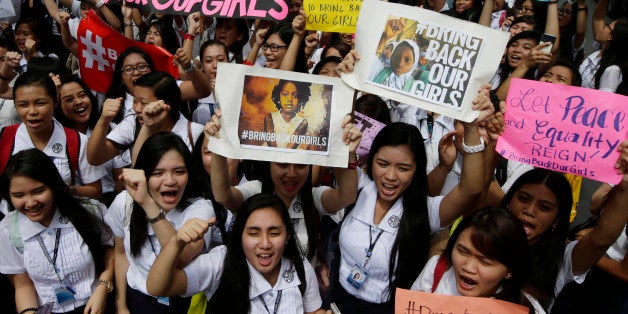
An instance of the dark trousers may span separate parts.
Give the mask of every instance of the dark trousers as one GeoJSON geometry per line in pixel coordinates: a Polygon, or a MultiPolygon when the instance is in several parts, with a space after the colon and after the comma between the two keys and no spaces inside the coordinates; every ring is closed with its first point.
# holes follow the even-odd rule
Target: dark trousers
{"type": "Polygon", "coordinates": [[[382,304],[372,303],[357,298],[350,294],[339,284],[334,289],[334,302],[339,309],[344,314],[383,314],[394,313],[394,303],[391,301],[382,304]]]}
{"type": "Polygon", "coordinates": [[[175,297],[170,297],[169,300],[170,305],[167,306],[158,302],[157,298],[143,293],[132,288],[127,285],[127,307],[131,313],[143,313],[166,314],[172,314],[187,313],[190,305],[191,298],[175,297]]]}

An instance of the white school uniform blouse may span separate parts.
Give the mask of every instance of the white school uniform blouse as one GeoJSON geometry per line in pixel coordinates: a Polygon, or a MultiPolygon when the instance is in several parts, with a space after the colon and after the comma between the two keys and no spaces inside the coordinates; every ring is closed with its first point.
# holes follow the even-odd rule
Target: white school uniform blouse
{"type": "MultiPolygon", "coordinates": [[[[354,208],[344,219],[339,236],[341,257],[339,279],[341,286],[350,294],[360,299],[373,303],[381,304],[388,301],[390,295],[388,291],[389,261],[394,241],[398,231],[399,221],[403,212],[403,197],[399,198],[388,211],[379,225],[375,225],[373,221],[377,194],[377,189],[375,183],[369,179],[367,175],[358,170],[360,192],[354,208]],[[369,231],[373,242],[381,229],[383,232],[373,249],[371,258],[364,269],[369,274],[359,290],[348,283],[346,279],[357,264],[363,267],[369,243],[369,231]]],[[[436,232],[441,228],[440,223],[439,209],[443,196],[428,197],[427,206],[430,228],[430,233],[436,232]]]]}
{"type": "MultiPolygon", "coordinates": [[[[148,238],[143,244],[138,255],[134,257],[131,253],[130,244],[129,222],[130,214],[127,218],[126,205],[127,191],[122,191],[113,201],[105,218],[106,223],[112,230],[115,236],[124,240],[124,247],[126,256],[129,262],[129,267],[126,275],[127,283],[130,287],[143,293],[149,295],[146,288],[146,281],[150,268],[161,250],[161,246],[153,229],[148,222],[148,238]]],[[[213,207],[210,201],[199,198],[182,211],[175,208],[168,212],[165,219],[172,224],[175,229],[179,230],[187,220],[194,218],[205,220],[215,216],[213,207]]],[[[211,240],[211,232],[207,232],[204,236],[205,248],[207,248],[211,240]]]]}
{"type": "MultiPolygon", "coordinates": [[[[263,298],[269,311],[273,311],[279,291],[282,291],[277,313],[288,314],[312,312],[321,308],[322,303],[319,291],[317,278],[313,268],[307,260],[303,259],[303,266],[305,271],[306,289],[302,296],[298,287],[301,283],[292,263],[287,258],[282,258],[279,278],[273,288],[252,265],[247,262],[251,280],[251,285],[249,289],[250,313],[268,313],[259,298],[263,298]]],[[[208,301],[216,291],[219,285],[222,276],[224,259],[228,249],[224,246],[219,246],[207,253],[201,255],[184,269],[187,277],[187,295],[192,295],[197,292],[204,290],[208,301]]]]}
{"type": "MultiPolygon", "coordinates": [[[[16,274],[27,273],[34,284],[40,306],[49,303],[54,303],[53,312],[67,312],[86,304],[97,284],[98,276],[95,272],[95,263],[87,245],[71,222],[57,210],[48,228],[37,222],[33,222],[24,215],[16,211],[9,215],[17,214],[19,229],[23,244],[23,253],[19,252],[10,238],[10,223],[12,219],[8,216],[0,222],[0,272],[6,274],[16,274]],[[63,306],[59,305],[56,301],[55,289],[61,285],[53,267],[45,255],[35,235],[40,235],[51,258],[53,257],[57,229],[61,229],[56,264],[61,280],[65,281],[76,293],[74,302],[63,306]]],[[[113,246],[112,237],[101,240],[104,245],[113,246]]],[[[104,205],[99,204],[102,218],[104,205]]],[[[104,238],[108,234],[103,234],[104,238]]]]}
{"type": "MultiPolygon", "coordinates": [[[[71,171],[66,149],[66,136],[62,125],[56,119],[52,119],[54,127],[52,135],[43,151],[47,156],[51,158],[65,183],[69,185],[71,182],[71,171]]],[[[105,170],[99,166],[93,166],[88,163],[86,156],[86,150],[88,138],[83,134],[79,132],[79,139],[80,143],[78,165],[77,173],[75,175],[75,185],[82,185],[92,183],[100,179],[105,175],[105,170]]],[[[13,155],[20,151],[30,149],[35,147],[28,133],[26,126],[22,123],[18,128],[15,138],[15,143],[13,155]]]]}
{"type": "MultiPolygon", "coordinates": [[[[118,148],[131,148],[131,145],[135,142],[136,120],[136,115],[130,115],[120,122],[107,136],[108,139],[115,143],[118,148]]],[[[176,134],[181,138],[191,152],[193,149],[193,144],[190,143],[188,132],[188,121],[182,114],[176,122],[171,131],[176,134]]],[[[195,143],[203,131],[203,125],[192,122],[191,125],[192,141],[195,143]]]]}
{"type": "MultiPolygon", "coordinates": [[[[305,221],[299,194],[292,200],[289,210],[288,211],[293,224],[294,230],[297,236],[297,245],[301,251],[302,255],[306,256],[309,241],[305,221]]],[[[252,196],[261,193],[262,189],[262,185],[261,181],[255,180],[254,181],[250,181],[235,187],[243,194],[243,200],[246,200],[252,196]]],[[[322,195],[325,190],[329,189],[329,187],[324,186],[312,188],[312,196],[315,208],[321,213],[327,214],[322,204],[322,195]]]]}
{"type": "MultiPolygon", "coordinates": [[[[427,292],[431,292],[434,279],[434,273],[439,258],[438,254],[430,258],[422,272],[413,284],[411,290],[427,292]]],[[[449,267],[443,274],[434,293],[438,294],[454,296],[461,296],[457,289],[455,274],[453,267],[449,267]]],[[[524,293],[524,294],[528,299],[536,314],[545,314],[546,312],[537,300],[531,296],[524,293]]]]}

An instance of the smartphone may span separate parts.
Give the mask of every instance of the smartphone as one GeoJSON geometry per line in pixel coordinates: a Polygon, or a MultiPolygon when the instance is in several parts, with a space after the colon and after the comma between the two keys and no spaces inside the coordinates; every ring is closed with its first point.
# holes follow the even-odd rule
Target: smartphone
{"type": "Polygon", "coordinates": [[[542,52],[550,53],[554,44],[556,40],[556,37],[552,35],[548,34],[542,34],[541,38],[540,39],[540,43],[548,42],[551,43],[550,45],[546,46],[541,49],[542,52]]]}

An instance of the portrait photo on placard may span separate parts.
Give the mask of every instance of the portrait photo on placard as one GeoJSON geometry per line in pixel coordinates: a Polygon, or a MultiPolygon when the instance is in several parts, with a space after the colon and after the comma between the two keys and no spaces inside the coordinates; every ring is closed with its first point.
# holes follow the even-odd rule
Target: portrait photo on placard
{"type": "Polygon", "coordinates": [[[329,150],[330,122],[333,85],[293,80],[250,75],[245,75],[242,93],[238,131],[240,147],[270,151],[297,152],[312,154],[328,154],[329,150]]]}
{"type": "Polygon", "coordinates": [[[478,53],[484,41],[481,37],[467,34],[444,25],[437,25],[397,16],[389,15],[387,19],[367,77],[366,82],[422,100],[455,110],[461,110],[463,97],[471,78],[471,74],[477,61],[478,53]]]}

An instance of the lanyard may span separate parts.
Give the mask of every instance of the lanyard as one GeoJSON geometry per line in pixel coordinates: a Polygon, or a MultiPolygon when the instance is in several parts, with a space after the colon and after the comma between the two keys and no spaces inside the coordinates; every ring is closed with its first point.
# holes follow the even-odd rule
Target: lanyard
{"type": "Polygon", "coordinates": [[[55,244],[52,259],[51,257],[43,242],[43,241],[40,235],[36,235],[36,238],[44,254],[50,263],[53,267],[54,271],[60,282],[61,282],[61,278],[60,278],[58,270],[56,266],[57,255],[59,246],[60,239],[61,229],[57,229],[56,231],[55,244]]]}
{"type": "MultiPolygon", "coordinates": [[[[282,294],[282,290],[279,290],[276,297],[274,307],[273,314],[276,314],[278,310],[282,294]]],[[[269,314],[270,314],[269,308],[268,307],[261,294],[258,297],[264,307],[269,314]]]]}
{"type": "Polygon", "coordinates": [[[372,255],[372,252],[375,246],[383,232],[383,231],[384,230],[380,229],[375,239],[375,241],[372,240],[372,228],[369,224],[369,245],[368,249],[366,253],[366,256],[363,268],[366,268],[366,266],[372,255]]]}

